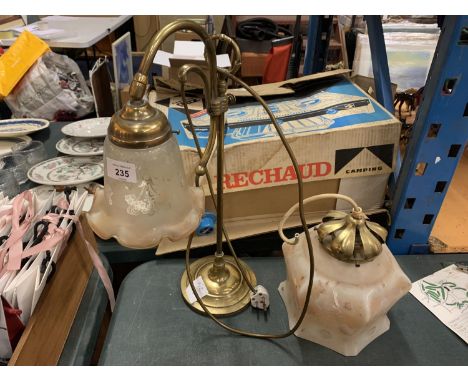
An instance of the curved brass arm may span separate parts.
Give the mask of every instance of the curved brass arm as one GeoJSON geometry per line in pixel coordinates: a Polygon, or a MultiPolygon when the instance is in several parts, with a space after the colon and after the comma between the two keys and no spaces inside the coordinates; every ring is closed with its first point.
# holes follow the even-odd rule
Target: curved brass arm
{"type": "MultiPolygon", "coordinates": [[[[181,83],[181,93],[184,106],[186,106],[185,88],[185,84],[187,80],[187,74],[191,71],[200,76],[204,84],[205,88],[205,95],[207,101],[211,99],[211,94],[209,86],[209,80],[206,74],[200,66],[193,64],[184,64],[180,69],[178,74],[179,80],[181,83]]],[[[199,177],[206,174],[206,167],[215,146],[216,138],[217,133],[215,128],[211,128],[209,133],[208,142],[198,165],[196,169],[196,185],[199,186],[199,177]]],[[[189,124],[192,126],[191,116],[186,108],[186,113],[189,124]]],[[[208,109],[211,105],[207,105],[208,109]]],[[[195,135],[193,139],[196,139],[195,135]]]]}
{"type": "Polygon", "coordinates": [[[181,30],[190,30],[197,34],[205,44],[205,54],[210,74],[210,88],[212,97],[217,97],[217,88],[214,80],[217,76],[215,44],[214,42],[202,26],[190,20],[176,20],[166,26],[159,32],[153,36],[143,58],[138,71],[135,75],[131,84],[129,94],[131,100],[138,100],[143,98],[146,88],[147,82],[147,74],[153,61],[155,56],[161,45],[171,34],[181,30]]]}
{"type": "Polygon", "coordinates": [[[227,43],[232,47],[233,51],[232,50],[233,55],[231,59],[231,67],[229,70],[227,69],[231,74],[235,75],[240,68],[241,66],[241,53],[240,48],[236,42],[230,37],[224,34],[217,34],[210,37],[215,40],[219,40],[227,43]]]}
{"type": "MultiPolygon", "coordinates": [[[[187,74],[192,71],[196,74],[203,80],[205,93],[205,98],[207,102],[208,111],[211,115],[211,105],[210,100],[215,99],[211,97],[210,79],[201,67],[195,64],[186,64],[180,68],[178,75],[181,86],[182,97],[185,104],[185,95],[184,88],[187,81],[187,74]]],[[[206,168],[208,161],[212,154],[215,144],[217,135],[216,130],[213,126],[213,118],[210,121],[210,132],[207,144],[200,161],[196,169],[196,183],[198,184],[199,177],[206,174],[206,168]]],[[[232,47],[233,51],[231,68],[227,71],[232,74],[235,74],[239,69],[241,65],[241,55],[240,48],[234,40],[228,36],[223,34],[210,35],[211,40],[215,41],[218,40],[226,42],[232,47]]],[[[186,114],[191,126],[192,124],[190,115],[186,114]]],[[[211,80],[213,81],[212,75],[210,72],[211,80]]],[[[218,74],[223,72],[221,72],[216,69],[218,74]]]]}
{"type": "MultiPolygon", "coordinates": [[[[212,99],[211,96],[211,90],[209,86],[210,82],[208,77],[201,67],[195,64],[185,64],[179,69],[178,76],[180,82],[184,86],[187,81],[187,76],[189,72],[194,72],[203,80],[204,86],[205,98],[207,102],[212,99]]],[[[209,104],[206,105],[209,107],[209,104]]]]}

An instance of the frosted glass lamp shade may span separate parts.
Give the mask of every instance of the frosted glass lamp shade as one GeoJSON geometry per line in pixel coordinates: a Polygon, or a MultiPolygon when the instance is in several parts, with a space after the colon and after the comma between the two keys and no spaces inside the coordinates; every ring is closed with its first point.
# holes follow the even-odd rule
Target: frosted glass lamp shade
{"type": "Polygon", "coordinates": [[[106,138],[104,146],[104,162],[105,170],[104,187],[97,188],[92,209],[87,216],[90,226],[97,235],[104,239],[114,238],[124,246],[132,248],[149,248],[157,246],[162,238],[177,240],[187,236],[197,228],[204,209],[204,195],[201,189],[187,184],[177,140],[173,136],[162,144],[147,148],[140,149],[119,147],[106,138]]]}
{"type": "MultiPolygon", "coordinates": [[[[331,256],[320,242],[316,232],[311,228],[310,233],[312,241],[315,265],[314,279],[311,298],[305,318],[295,334],[297,336],[329,348],[346,356],[355,356],[372,341],[390,328],[390,322],[386,314],[394,304],[408,292],[411,287],[411,282],[401,269],[387,246],[383,244],[381,253],[370,262],[363,263],[358,268],[352,263],[341,261],[331,256]]],[[[280,284],[279,290],[287,309],[290,328],[296,323],[304,304],[309,278],[309,258],[304,232],[296,245],[283,244],[283,250],[287,271],[287,279],[280,284]]]]}

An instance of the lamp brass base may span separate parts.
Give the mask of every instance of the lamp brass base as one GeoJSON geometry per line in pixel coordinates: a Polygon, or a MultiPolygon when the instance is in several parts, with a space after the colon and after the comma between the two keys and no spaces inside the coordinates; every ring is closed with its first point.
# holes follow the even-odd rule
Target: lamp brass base
{"type": "MultiPolygon", "coordinates": [[[[194,261],[190,266],[190,270],[193,280],[201,276],[209,293],[201,299],[212,314],[216,316],[224,316],[231,315],[246,308],[250,303],[250,290],[236,264],[235,259],[231,256],[222,256],[225,263],[225,277],[213,277],[213,269],[215,262],[220,260],[213,256],[207,256],[194,261]]],[[[186,291],[190,284],[188,278],[186,270],[182,275],[181,284],[182,295],[186,303],[194,310],[200,313],[205,314],[204,310],[197,301],[191,304],[186,291]]],[[[252,285],[256,286],[256,279],[255,275],[249,266],[244,262],[239,260],[247,277],[252,285]]]]}

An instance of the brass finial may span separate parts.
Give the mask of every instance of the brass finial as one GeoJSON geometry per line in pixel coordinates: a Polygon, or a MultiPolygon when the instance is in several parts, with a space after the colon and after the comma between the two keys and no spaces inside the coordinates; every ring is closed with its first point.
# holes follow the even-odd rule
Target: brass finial
{"type": "Polygon", "coordinates": [[[359,264],[371,261],[382,252],[382,244],[385,240],[387,236],[387,231],[377,223],[371,222],[367,216],[360,209],[354,209],[350,214],[340,211],[332,210],[322,219],[322,223],[316,228],[320,242],[328,251],[331,255],[341,261],[359,264]]]}

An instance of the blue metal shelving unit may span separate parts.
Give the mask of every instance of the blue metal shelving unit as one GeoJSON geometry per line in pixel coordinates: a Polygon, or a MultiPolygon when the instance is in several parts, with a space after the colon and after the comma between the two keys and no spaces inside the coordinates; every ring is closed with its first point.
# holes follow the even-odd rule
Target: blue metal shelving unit
{"type": "MultiPolygon", "coordinates": [[[[389,195],[391,199],[391,207],[392,223],[387,240],[387,244],[395,255],[418,253],[429,253],[428,240],[435,221],[468,138],[468,16],[446,16],[424,91],[422,101],[413,128],[412,136],[403,160],[398,156],[395,170],[389,182],[389,195]]],[[[375,83],[376,98],[389,112],[394,113],[388,64],[382,25],[380,16],[366,16],[375,83]]],[[[304,65],[304,75],[323,70],[327,42],[324,30],[323,16],[309,16],[308,43],[304,65]]]]}
{"type": "Polygon", "coordinates": [[[458,163],[463,153],[465,145],[468,140],[468,16],[446,16],[424,91],[422,101],[413,128],[413,133],[404,158],[394,192],[391,212],[393,222],[386,242],[395,255],[418,253],[429,253],[428,240],[437,216],[458,163]]]}
{"type": "Polygon", "coordinates": [[[367,16],[365,18],[367,24],[370,50],[372,59],[376,98],[390,113],[394,113],[393,100],[388,63],[386,50],[382,24],[381,20],[381,16],[375,15],[367,16]]]}
{"type": "MultiPolygon", "coordinates": [[[[394,114],[393,97],[390,78],[388,62],[382,24],[381,16],[377,15],[365,16],[368,30],[369,43],[371,54],[375,86],[376,98],[391,114],[394,114]]],[[[396,179],[398,178],[401,166],[401,156],[398,151],[394,172],[391,175],[389,181],[389,193],[392,198],[396,185],[396,179]]]]}

